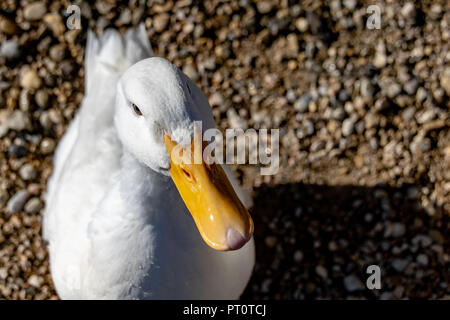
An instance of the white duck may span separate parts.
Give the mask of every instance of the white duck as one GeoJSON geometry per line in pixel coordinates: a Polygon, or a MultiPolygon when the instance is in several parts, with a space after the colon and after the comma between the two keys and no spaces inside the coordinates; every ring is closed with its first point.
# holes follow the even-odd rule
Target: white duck
{"type": "Polygon", "coordinates": [[[214,127],[213,117],[207,100],[199,88],[176,67],[164,59],[153,57],[143,24],[136,30],[128,30],[122,38],[116,31],[107,30],[99,39],[89,32],[86,55],[86,95],[79,111],[59,145],[54,160],[54,172],[48,183],[47,205],[44,220],[44,237],[48,242],[52,277],[59,296],[64,299],[234,299],[239,297],[248,282],[254,263],[253,222],[239,199],[246,203],[245,196],[225,166],[215,165],[190,165],[168,153],[177,145],[189,150],[194,140],[193,121],[202,120],[204,129],[214,127]]]}

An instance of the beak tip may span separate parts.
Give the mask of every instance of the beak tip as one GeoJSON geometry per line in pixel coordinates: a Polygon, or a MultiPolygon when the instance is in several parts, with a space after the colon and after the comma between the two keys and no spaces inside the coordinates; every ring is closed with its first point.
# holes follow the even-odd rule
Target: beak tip
{"type": "Polygon", "coordinates": [[[231,227],[227,229],[227,243],[229,247],[229,250],[237,250],[244,246],[248,241],[251,237],[246,238],[238,231],[235,228],[231,227]]]}

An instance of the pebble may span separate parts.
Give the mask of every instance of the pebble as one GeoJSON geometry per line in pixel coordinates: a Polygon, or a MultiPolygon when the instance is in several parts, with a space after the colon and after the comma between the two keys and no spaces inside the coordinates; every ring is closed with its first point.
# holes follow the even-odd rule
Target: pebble
{"type": "Polygon", "coordinates": [[[373,63],[375,67],[381,69],[385,67],[387,63],[387,58],[385,53],[383,52],[376,52],[373,63]]]}
{"type": "Polygon", "coordinates": [[[41,143],[40,148],[41,152],[45,155],[51,154],[55,149],[56,145],[55,141],[52,139],[48,138],[44,138],[41,143]]]}
{"type": "Polygon", "coordinates": [[[449,67],[445,69],[445,71],[441,73],[440,78],[440,84],[444,89],[448,96],[450,96],[450,67],[449,67]]]}
{"type": "Polygon", "coordinates": [[[45,3],[40,1],[36,1],[38,2],[33,2],[25,6],[23,13],[24,14],[24,18],[29,21],[34,21],[42,19],[47,10],[45,3]]]}
{"type": "Polygon", "coordinates": [[[167,28],[169,21],[169,15],[166,13],[162,13],[155,16],[153,22],[153,26],[156,32],[162,32],[167,28]]]}
{"type": "Polygon", "coordinates": [[[66,30],[66,28],[62,20],[60,15],[56,13],[50,13],[45,15],[43,19],[44,21],[53,33],[54,36],[57,37],[61,36],[66,30]]]}
{"type": "Polygon", "coordinates": [[[344,285],[347,291],[349,292],[353,292],[364,289],[365,288],[363,284],[359,278],[354,275],[350,275],[344,278],[344,285]]]}
{"type": "Polygon", "coordinates": [[[277,241],[277,238],[273,236],[269,236],[265,238],[265,243],[267,247],[272,248],[276,245],[277,241]]]}
{"type": "Polygon", "coordinates": [[[293,257],[295,262],[297,262],[297,263],[302,261],[303,259],[303,255],[302,251],[298,250],[294,253],[294,256],[293,257]]]}
{"type": "Polygon", "coordinates": [[[429,262],[429,259],[427,255],[423,254],[419,254],[416,259],[417,263],[418,263],[423,266],[427,266],[429,262]]]}
{"type": "Polygon", "coordinates": [[[10,130],[21,131],[30,127],[30,120],[28,117],[27,113],[20,110],[15,110],[11,113],[7,113],[0,115],[0,138],[4,135],[10,130]]]}
{"type": "Polygon", "coordinates": [[[388,97],[392,99],[393,98],[394,98],[399,95],[401,91],[401,87],[398,83],[394,82],[390,82],[387,86],[385,92],[388,97]]]}
{"type": "Polygon", "coordinates": [[[302,113],[306,112],[308,109],[309,103],[311,102],[312,98],[309,94],[305,94],[299,98],[294,104],[294,109],[299,112],[302,113]]]}
{"type": "Polygon", "coordinates": [[[10,20],[5,17],[0,15],[0,32],[10,35],[14,34],[17,30],[16,25],[10,20]]]}
{"type": "Polygon", "coordinates": [[[406,228],[404,224],[400,223],[393,223],[391,226],[391,236],[395,238],[397,238],[401,237],[405,234],[406,230],[406,228]]]}
{"type": "Polygon", "coordinates": [[[35,101],[38,106],[42,108],[47,108],[49,96],[46,90],[41,90],[43,89],[39,90],[38,90],[35,95],[35,101]]]}
{"type": "Polygon", "coordinates": [[[40,88],[42,84],[42,80],[41,79],[36,71],[32,69],[24,70],[21,74],[20,80],[20,84],[23,88],[35,90],[40,88]]]}
{"type": "Polygon", "coordinates": [[[354,125],[355,123],[353,119],[349,118],[348,118],[344,120],[342,124],[342,135],[345,137],[349,136],[353,133],[354,129],[354,125]]]}
{"type": "Polygon", "coordinates": [[[6,40],[1,44],[0,51],[0,56],[4,57],[8,60],[14,60],[20,57],[21,52],[19,44],[14,40],[6,40]]]}
{"type": "Polygon", "coordinates": [[[37,172],[34,166],[30,164],[25,164],[20,168],[19,173],[22,179],[26,181],[35,179],[37,175],[37,172]]]}
{"type": "Polygon", "coordinates": [[[8,154],[13,156],[19,158],[23,157],[27,155],[27,150],[24,146],[18,145],[13,144],[8,147],[8,154]]]}
{"type": "Polygon", "coordinates": [[[271,1],[266,1],[262,0],[257,2],[257,7],[258,11],[262,14],[266,14],[270,12],[273,8],[273,2],[271,1]]]}
{"type": "Polygon", "coordinates": [[[199,77],[197,72],[192,65],[188,64],[187,64],[183,67],[183,71],[193,82],[197,81],[199,77]]]}
{"type": "Polygon", "coordinates": [[[231,128],[236,129],[241,129],[246,130],[248,127],[247,121],[246,121],[238,115],[234,108],[230,108],[229,110],[228,108],[227,114],[228,120],[231,128]]]}
{"type": "Polygon", "coordinates": [[[36,197],[32,198],[26,203],[24,208],[25,212],[29,213],[30,214],[34,214],[38,213],[41,208],[43,207],[42,203],[40,199],[36,197]]]}
{"type": "Polygon", "coordinates": [[[414,78],[405,83],[403,87],[405,91],[407,94],[412,96],[416,94],[419,84],[418,80],[414,78]]]}
{"type": "Polygon", "coordinates": [[[407,107],[402,113],[402,119],[406,122],[407,122],[413,119],[415,115],[416,109],[413,107],[407,107]]]}
{"type": "Polygon", "coordinates": [[[62,44],[57,44],[51,47],[49,52],[51,59],[57,62],[59,62],[63,60],[65,56],[66,52],[66,49],[64,45],[62,44]]]}
{"type": "Polygon", "coordinates": [[[316,274],[320,276],[321,278],[326,279],[328,278],[328,273],[327,269],[323,266],[321,265],[317,265],[319,266],[316,266],[315,270],[316,274]]]}
{"type": "Polygon", "coordinates": [[[414,5],[412,2],[408,2],[406,3],[405,3],[401,10],[401,13],[404,18],[409,19],[414,19],[416,14],[416,10],[414,5]]]}
{"type": "Polygon", "coordinates": [[[30,276],[27,281],[29,284],[37,288],[39,288],[43,282],[45,280],[41,277],[33,274],[33,275],[30,276]]]}
{"type": "Polygon", "coordinates": [[[435,110],[431,109],[430,110],[426,110],[426,111],[417,116],[417,122],[421,124],[427,123],[434,119],[436,114],[435,110]]]}
{"type": "Polygon", "coordinates": [[[375,92],[375,88],[369,79],[365,78],[361,81],[360,89],[362,96],[368,97],[372,97],[373,96],[375,92]]]}
{"type": "Polygon", "coordinates": [[[13,214],[19,212],[23,207],[29,196],[29,194],[27,190],[20,190],[15,194],[11,197],[7,204],[6,208],[9,213],[13,214]]]}
{"type": "Polygon", "coordinates": [[[404,259],[396,259],[392,261],[392,267],[398,272],[403,272],[408,264],[408,261],[404,259]]]}
{"type": "Polygon", "coordinates": [[[308,29],[308,20],[302,17],[297,19],[295,24],[297,29],[301,32],[306,32],[308,29]]]}
{"type": "Polygon", "coordinates": [[[222,94],[218,92],[215,92],[210,96],[209,101],[210,105],[213,106],[219,106],[223,105],[224,101],[222,94]]]}

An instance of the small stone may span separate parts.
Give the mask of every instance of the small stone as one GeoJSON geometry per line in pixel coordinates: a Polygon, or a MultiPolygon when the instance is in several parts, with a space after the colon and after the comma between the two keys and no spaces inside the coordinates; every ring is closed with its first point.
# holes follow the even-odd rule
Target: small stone
{"type": "Polygon", "coordinates": [[[199,69],[202,69],[210,71],[214,71],[216,68],[216,63],[214,58],[207,58],[201,62],[201,65],[199,69]]]}
{"type": "Polygon", "coordinates": [[[24,14],[24,18],[29,21],[35,21],[41,19],[44,15],[46,13],[47,9],[44,2],[38,1],[29,4],[25,6],[23,13],[24,14]]]}
{"type": "Polygon", "coordinates": [[[403,272],[408,264],[408,261],[403,259],[396,259],[392,261],[392,267],[398,272],[403,272]]]}
{"type": "Polygon", "coordinates": [[[377,99],[374,106],[377,111],[381,111],[385,110],[389,108],[390,104],[389,100],[385,97],[380,97],[382,98],[377,99]]]}
{"type": "Polygon", "coordinates": [[[73,62],[70,60],[65,60],[60,63],[60,67],[62,74],[65,79],[69,79],[72,77],[75,70],[75,66],[73,62]]]}
{"type": "Polygon", "coordinates": [[[266,279],[262,282],[261,287],[261,292],[264,293],[268,293],[270,289],[270,287],[272,283],[272,279],[266,279]]]}
{"type": "Polygon", "coordinates": [[[262,14],[266,14],[270,12],[273,8],[273,1],[268,1],[262,0],[264,1],[258,1],[257,3],[257,7],[258,11],[262,14]]]}
{"type": "Polygon", "coordinates": [[[313,134],[315,130],[313,122],[307,119],[306,119],[302,121],[302,130],[304,134],[304,136],[309,136],[313,134]]]}
{"type": "Polygon", "coordinates": [[[420,192],[419,188],[415,187],[409,187],[407,190],[407,198],[410,199],[417,199],[420,193],[420,192]]]}
{"type": "Polygon", "coordinates": [[[7,204],[6,210],[11,214],[19,212],[23,207],[25,203],[29,196],[29,194],[27,190],[20,190],[15,194],[11,197],[7,204]]]}
{"type": "Polygon", "coordinates": [[[298,250],[294,253],[294,257],[293,257],[295,262],[301,262],[303,259],[303,255],[302,251],[298,250]]]}
{"type": "Polygon", "coordinates": [[[0,15],[0,32],[11,35],[14,34],[17,30],[16,25],[10,20],[0,15]]]}
{"type": "Polygon", "coordinates": [[[302,113],[306,112],[308,109],[309,103],[311,102],[312,98],[309,94],[305,94],[297,100],[294,104],[294,109],[299,112],[302,113]]]}
{"type": "Polygon", "coordinates": [[[23,130],[29,127],[30,125],[30,121],[26,113],[20,110],[16,110],[10,114],[7,118],[5,122],[8,128],[12,130],[19,131],[23,130]]]}
{"type": "Polygon", "coordinates": [[[415,114],[415,108],[413,107],[408,107],[403,111],[401,116],[404,121],[409,121],[413,119],[415,114]]]}
{"type": "Polygon", "coordinates": [[[24,164],[19,170],[19,174],[22,178],[24,181],[35,179],[37,175],[37,172],[33,165],[29,164],[24,164]]]}
{"type": "Polygon", "coordinates": [[[119,26],[126,25],[130,23],[132,18],[132,14],[129,8],[125,8],[121,13],[119,18],[116,22],[116,25],[119,26]]]}
{"type": "Polygon", "coordinates": [[[48,91],[40,89],[42,90],[38,90],[35,95],[35,101],[38,106],[42,108],[46,108],[47,106],[49,97],[47,92],[48,91]]]}
{"type": "Polygon", "coordinates": [[[428,96],[428,94],[426,90],[422,87],[418,88],[416,95],[416,100],[419,102],[423,102],[428,96]]]}
{"type": "Polygon", "coordinates": [[[427,110],[416,117],[418,123],[423,124],[429,122],[435,118],[436,114],[436,112],[432,109],[428,109],[430,110],[427,110]]]}
{"type": "Polygon", "coordinates": [[[373,96],[375,92],[375,88],[369,79],[365,78],[361,80],[360,91],[362,95],[363,96],[367,97],[371,97],[373,96]]]}
{"type": "Polygon", "coordinates": [[[416,15],[416,10],[414,4],[411,2],[407,2],[402,8],[400,12],[401,12],[402,16],[407,19],[414,19],[416,15]]]}
{"type": "Polygon", "coordinates": [[[41,143],[40,148],[42,153],[46,155],[49,154],[50,154],[54,151],[56,144],[54,140],[49,138],[44,138],[41,143]]]}
{"type": "Polygon", "coordinates": [[[401,86],[397,83],[392,81],[392,82],[389,83],[385,89],[386,95],[390,98],[395,98],[399,93],[400,95],[401,90],[401,86]]]}
{"type": "Polygon", "coordinates": [[[297,96],[294,90],[293,89],[289,89],[286,94],[286,100],[287,98],[288,102],[292,102],[291,103],[296,101],[297,97],[297,96]]]}
{"type": "Polygon", "coordinates": [[[350,10],[354,10],[356,6],[357,2],[356,0],[344,0],[343,3],[346,8],[350,10]]]}
{"type": "Polygon", "coordinates": [[[44,281],[45,280],[41,277],[33,274],[33,275],[30,276],[27,281],[29,284],[37,288],[39,288],[42,284],[44,281]]]}
{"type": "Polygon", "coordinates": [[[445,70],[440,76],[440,84],[444,89],[448,96],[450,96],[450,67],[449,67],[445,69],[445,70]]]}
{"type": "Polygon", "coordinates": [[[345,138],[346,137],[352,134],[354,130],[354,120],[350,118],[348,118],[344,120],[342,124],[342,134],[345,138]]]}
{"type": "Polygon", "coordinates": [[[344,285],[347,291],[349,292],[353,292],[364,289],[364,286],[360,279],[354,275],[351,275],[344,278],[344,285]]]}
{"type": "Polygon", "coordinates": [[[234,108],[230,108],[227,112],[227,116],[230,127],[234,129],[241,129],[246,130],[248,126],[247,121],[246,123],[245,119],[241,118],[235,110],[234,108]]]}
{"type": "Polygon", "coordinates": [[[418,80],[414,78],[405,83],[403,87],[406,93],[408,93],[408,95],[412,95],[411,96],[416,94],[419,84],[418,80]]]}
{"type": "Polygon", "coordinates": [[[396,238],[401,237],[405,234],[406,230],[406,228],[404,224],[400,223],[393,223],[391,227],[392,227],[392,231],[391,235],[396,238]]]}
{"type": "Polygon", "coordinates": [[[8,154],[13,156],[19,158],[26,156],[27,152],[27,149],[23,146],[13,144],[8,147],[8,154]]]}
{"type": "Polygon", "coordinates": [[[272,236],[269,236],[265,238],[265,243],[267,247],[272,248],[276,245],[277,241],[276,237],[272,236]]]}
{"type": "Polygon", "coordinates": [[[33,196],[39,195],[41,190],[40,185],[39,183],[30,183],[27,188],[27,189],[30,194],[31,195],[35,195],[33,196]]]}
{"type": "Polygon", "coordinates": [[[429,259],[427,255],[423,254],[419,254],[416,259],[417,263],[418,263],[423,266],[427,266],[429,262],[429,259]]]}
{"type": "Polygon", "coordinates": [[[183,71],[191,80],[195,81],[194,82],[198,80],[199,77],[197,72],[192,65],[188,64],[187,64],[183,66],[183,71]]]}
{"type": "Polygon", "coordinates": [[[153,26],[156,32],[162,32],[167,28],[169,21],[170,16],[166,13],[162,13],[155,16],[153,22],[153,26]]]}
{"type": "Polygon", "coordinates": [[[16,41],[12,40],[7,40],[2,43],[2,44],[0,48],[0,55],[4,57],[8,60],[14,60],[18,58],[19,57],[21,53],[19,44],[16,41]]]}
{"type": "Polygon", "coordinates": [[[222,94],[218,92],[214,92],[210,97],[209,101],[211,106],[219,106],[223,105],[224,101],[222,94]]]}
{"type": "Polygon", "coordinates": [[[19,98],[19,106],[21,110],[25,111],[29,111],[30,105],[30,93],[28,89],[25,89],[21,90],[19,98]]]}
{"type": "Polygon", "coordinates": [[[63,34],[66,29],[65,25],[62,21],[61,16],[55,13],[50,13],[45,15],[43,20],[48,26],[53,33],[55,37],[58,37],[63,34]]]}
{"type": "Polygon", "coordinates": [[[42,81],[36,71],[31,69],[27,69],[21,73],[20,82],[20,84],[23,88],[35,90],[40,88],[42,84],[42,81]]]}
{"type": "Polygon", "coordinates": [[[387,63],[387,58],[385,53],[381,52],[376,52],[373,63],[375,67],[376,67],[380,69],[385,67],[387,63]]]}
{"type": "Polygon", "coordinates": [[[301,32],[306,32],[308,29],[308,20],[305,18],[301,17],[296,20],[296,28],[301,32]]]}
{"type": "Polygon", "coordinates": [[[50,48],[50,52],[49,52],[51,59],[57,62],[59,62],[63,60],[65,56],[66,52],[65,46],[62,44],[58,44],[56,45],[55,45],[50,48]]]}
{"type": "Polygon", "coordinates": [[[319,266],[316,266],[315,270],[316,274],[318,274],[321,278],[326,279],[328,278],[328,273],[327,269],[323,266],[321,265],[317,265],[319,266]]]}
{"type": "Polygon", "coordinates": [[[40,199],[36,197],[32,198],[26,203],[24,208],[25,212],[29,213],[30,214],[34,214],[38,213],[41,208],[43,207],[42,203],[40,199]]]}

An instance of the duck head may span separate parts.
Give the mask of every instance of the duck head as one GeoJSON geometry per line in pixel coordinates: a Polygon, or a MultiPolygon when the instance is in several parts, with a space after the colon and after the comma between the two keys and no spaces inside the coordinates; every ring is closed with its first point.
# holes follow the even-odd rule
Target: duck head
{"type": "Polygon", "coordinates": [[[216,163],[208,164],[202,157],[205,146],[195,126],[195,121],[201,121],[204,129],[215,127],[211,109],[205,96],[195,84],[175,66],[163,58],[153,57],[141,61],[132,66],[124,73],[119,82],[114,121],[118,135],[125,149],[139,161],[153,170],[171,177],[180,195],[191,214],[202,237],[207,244],[217,250],[235,250],[240,248],[251,238],[253,231],[253,221],[234,190],[221,165],[216,163]],[[200,157],[201,161],[191,161],[200,157]]]}

